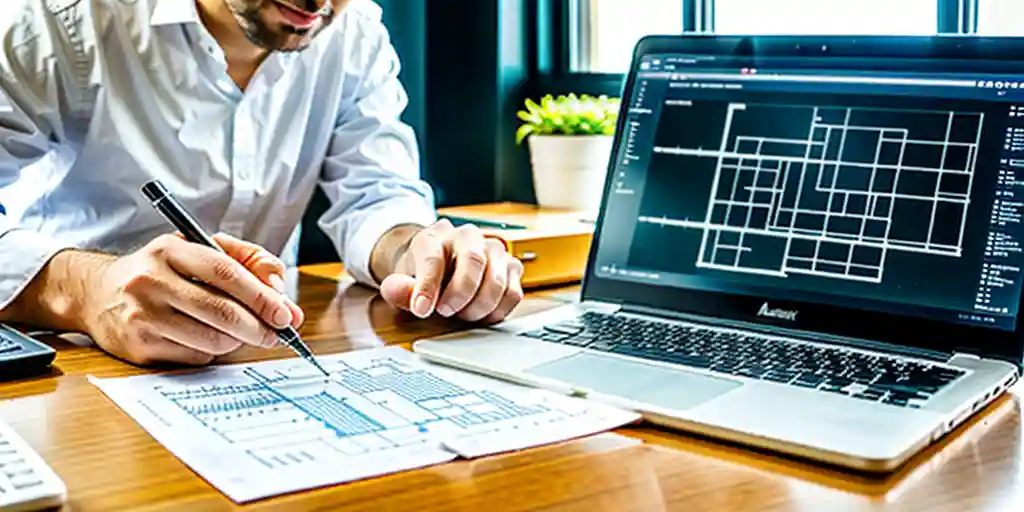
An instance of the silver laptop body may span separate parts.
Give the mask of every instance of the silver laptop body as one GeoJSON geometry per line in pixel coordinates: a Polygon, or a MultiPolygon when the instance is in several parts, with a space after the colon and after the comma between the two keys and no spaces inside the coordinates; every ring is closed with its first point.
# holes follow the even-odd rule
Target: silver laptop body
{"type": "Polygon", "coordinates": [[[767,37],[681,36],[645,38],[638,43],[627,79],[602,206],[579,301],[503,323],[416,342],[413,349],[428,360],[516,382],[586,397],[640,412],[655,424],[865,471],[890,472],[1004,393],[1019,377],[1023,357],[1019,316],[1024,258],[1019,200],[1024,192],[1024,68],[1015,56],[1024,55],[1022,40],[931,37],[767,37]]]}

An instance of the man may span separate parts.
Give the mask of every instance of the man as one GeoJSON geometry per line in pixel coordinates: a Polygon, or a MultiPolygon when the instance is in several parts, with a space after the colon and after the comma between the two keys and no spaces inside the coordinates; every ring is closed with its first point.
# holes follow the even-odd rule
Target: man
{"type": "Polygon", "coordinates": [[[478,230],[435,221],[432,191],[419,179],[414,134],[398,119],[407,99],[397,79],[399,64],[374,3],[361,0],[6,0],[0,20],[0,198],[7,212],[0,215],[0,320],[88,333],[107,352],[137,364],[167,363],[204,364],[245,344],[268,347],[277,343],[269,328],[302,323],[303,312],[283,294],[281,259],[316,186],[321,186],[333,205],[318,223],[335,244],[349,272],[362,284],[378,287],[387,302],[424,318],[435,313],[476,322],[498,322],[521,301],[521,264],[478,230]],[[146,201],[139,188],[153,178],[161,181],[212,231],[229,256],[182,240],[146,201]]]}

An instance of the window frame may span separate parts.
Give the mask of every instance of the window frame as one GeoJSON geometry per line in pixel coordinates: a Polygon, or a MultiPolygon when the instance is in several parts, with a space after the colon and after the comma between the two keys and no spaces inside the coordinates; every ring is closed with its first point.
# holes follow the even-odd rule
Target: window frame
{"type": "MultiPolygon", "coordinates": [[[[580,93],[618,95],[621,91],[624,73],[604,73],[575,70],[573,64],[576,35],[574,5],[580,0],[537,0],[536,9],[531,28],[534,32],[531,38],[534,67],[531,74],[531,83],[526,92],[527,97],[545,94],[566,94],[570,92],[580,93]]],[[[691,2],[696,0],[681,0],[685,2],[691,2]]]]}
{"type": "MultiPolygon", "coordinates": [[[[586,13],[579,8],[588,0],[538,0],[535,27],[537,37],[536,52],[537,74],[544,78],[558,82],[564,81],[585,86],[589,85],[605,90],[609,81],[621,82],[624,73],[607,73],[586,71],[584,66],[576,66],[574,60],[585,54],[579,47],[582,39],[577,32],[576,20],[586,13]]],[[[938,5],[937,34],[977,34],[979,0],[936,0],[938,5]]],[[[714,32],[715,0],[680,0],[683,4],[683,32],[714,32]]]]}

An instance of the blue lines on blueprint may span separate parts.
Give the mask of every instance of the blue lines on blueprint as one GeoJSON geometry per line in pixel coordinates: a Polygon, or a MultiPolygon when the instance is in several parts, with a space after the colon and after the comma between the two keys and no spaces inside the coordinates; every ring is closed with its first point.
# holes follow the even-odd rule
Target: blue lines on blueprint
{"type": "Polygon", "coordinates": [[[448,396],[466,395],[467,391],[424,371],[416,371],[408,373],[401,373],[394,367],[385,363],[375,368],[390,370],[387,374],[370,376],[367,372],[358,370],[341,370],[337,382],[354,392],[362,394],[378,391],[389,390],[413,402],[448,396]]]}
{"type": "Polygon", "coordinates": [[[481,398],[479,401],[462,406],[464,413],[450,417],[449,420],[461,427],[466,427],[541,413],[548,410],[542,407],[524,407],[516,404],[490,391],[482,391],[478,394],[473,393],[481,398]]]}
{"type": "Polygon", "coordinates": [[[325,392],[314,396],[298,398],[294,401],[296,406],[314,416],[319,420],[330,426],[339,436],[348,436],[383,430],[384,426],[325,392]]]}
{"type": "Polygon", "coordinates": [[[301,365],[262,372],[250,366],[237,376],[249,382],[226,385],[199,385],[157,389],[165,398],[226,441],[243,449],[260,464],[271,468],[316,463],[319,457],[344,455],[354,456],[431,442],[431,432],[454,432],[494,423],[528,418],[535,415],[549,416],[554,412],[542,405],[521,405],[488,390],[471,391],[422,369],[407,366],[398,361],[385,358],[367,361],[367,366],[359,368],[340,362],[330,365],[331,378],[328,383],[308,373],[309,369],[301,365]]]}

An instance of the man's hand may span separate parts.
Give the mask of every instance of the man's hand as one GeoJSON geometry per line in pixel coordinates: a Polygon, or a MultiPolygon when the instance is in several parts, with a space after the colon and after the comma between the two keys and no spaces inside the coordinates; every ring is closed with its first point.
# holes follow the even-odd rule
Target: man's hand
{"type": "Polygon", "coordinates": [[[302,323],[303,312],[282,293],[284,266],[277,258],[257,246],[223,235],[214,236],[227,254],[168,235],[159,238],[134,253],[119,258],[69,250],[58,254],[23,293],[13,312],[25,316],[30,323],[52,328],[84,331],[107,352],[133,363],[144,365],[162,363],[205,364],[246,344],[269,348],[278,342],[264,321],[277,328],[302,323]],[[38,306],[39,314],[32,315],[30,305],[38,306]]]}
{"type": "MultiPolygon", "coordinates": [[[[469,225],[456,228],[447,220],[442,220],[427,228],[399,228],[384,237],[378,246],[375,257],[379,262],[394,262],[381,283],[381,294],[386,301],[397,308],[409,311],[420,317],[426,317],[435,312],[446,317],[457,317],[465,321],[495,323],[505,319],[522,300],[521,278],[523,273],[523,264],[508,253],[500,241],[484,237],[477,227],[469,225]]],[[[383,265],[379,264],[373,267],[378,270],[383,265]]]]}

